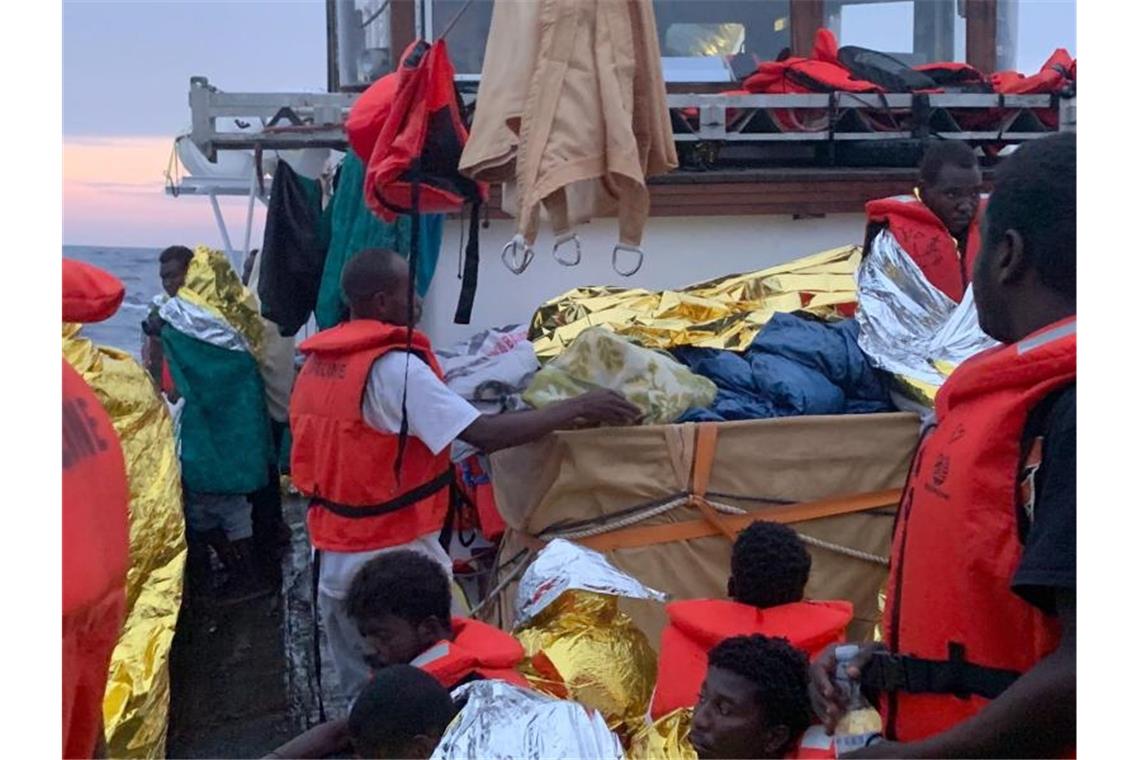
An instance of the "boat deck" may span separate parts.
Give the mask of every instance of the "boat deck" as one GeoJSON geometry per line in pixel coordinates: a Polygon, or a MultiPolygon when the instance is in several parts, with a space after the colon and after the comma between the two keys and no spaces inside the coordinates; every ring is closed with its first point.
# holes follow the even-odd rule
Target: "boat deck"
{"type": "MultiPolygon", "coordinates": [[[[172,691],[167,756],[175,758],[259,758],[318,721],[318,714],[312,653],[312,628],[309,550],[304,527],[305,503],[298,497],[285,497],[284,514],[293,534],[292,545],[282,560],[282,582],[277,594],[210,611],[183,607],[171,657],[172,691]]],[[[343,714],[347,701],[339,697],[336,677],[326,651],[322,678],[325,688],[325,705],[330,715],[343,714]]]]}

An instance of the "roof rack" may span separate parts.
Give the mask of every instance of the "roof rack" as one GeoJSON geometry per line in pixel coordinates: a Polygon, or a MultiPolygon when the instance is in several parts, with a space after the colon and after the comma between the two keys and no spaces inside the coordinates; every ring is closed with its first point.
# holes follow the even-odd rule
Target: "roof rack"
{"type": "MultiPolygon", "coordinates": [[[[881,143],[885,141],[934,138],[1007,145],[1041,137],[1059,130],[1075,129],[1075,97],[954,93],[908,94],[865,94],[843,92],[826,94],[755,95],[674,93],[666,95],[677,143],[723,143],[763,145],[829,143],[881,143]],[[1056,114],[1056,127],[1047,126],[1041,117],[1047,113],[1056,114]],[[789,119],[796,129],[787,130],[789,119]]],[[[322,147],[343,150],[348,147],[343,124],[359,93],[230,93],[219,90],[202,76],[190,80],[191,139],[210,161],[216,160],[217,150],[285,150],[322,147]],[[218,121],[231,118],[239,130],[218,130],[218,121]]]]}

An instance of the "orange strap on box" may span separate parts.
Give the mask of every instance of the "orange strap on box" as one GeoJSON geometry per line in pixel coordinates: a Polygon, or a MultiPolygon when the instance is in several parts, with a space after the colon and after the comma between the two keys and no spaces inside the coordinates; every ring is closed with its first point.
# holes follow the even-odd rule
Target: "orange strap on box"
{"type": "Polygon", "coordinates": [[[897,506],[901,498],[902,489],[890,489],[788,505],[777,506],[740,515],[717,516],[719,527],[705,518],[676,523],[648,526],[636,526],[575,540],[579,544],[601,552],[640,547],[712,536],[719,533],[732,539],[742,530],[757,520],[763,520],[787,524],[881,508],[897,506]]]}
{"type": "Polygon", "coordinates": [[[715,423],[698,423],[696,433],[692,471],[690,479],[690,493],[689,504],[696,507],[707,522],[720,533],[731,540],[735,538],[735,533],[726,525],[721,516],[705,498],[715,458],[718,430],[715,423]]]}

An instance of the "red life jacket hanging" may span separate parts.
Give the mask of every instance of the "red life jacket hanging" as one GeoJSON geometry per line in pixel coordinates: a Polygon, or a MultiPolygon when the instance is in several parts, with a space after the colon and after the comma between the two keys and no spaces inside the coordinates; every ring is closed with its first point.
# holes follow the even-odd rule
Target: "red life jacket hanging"
{"type": "Polygon", "coordinates": [[[400,214],[412,215],[409,265],[414,277],[418,257],[420,213],[458,213],[468,201],[473,205],[460,299],[454,321],[469,324],[477,276],[478,258],[477,211],[487,196],[486,186],[460,175],[458,165],[468,134],[454,82],[454,71],[443,40],[432,43],[417,39],[405,51],[396,72],[375,82],[357,101],[345,122],[349,140],[366,165],[364,196],[371,211],[390,223],[400,214]]]}

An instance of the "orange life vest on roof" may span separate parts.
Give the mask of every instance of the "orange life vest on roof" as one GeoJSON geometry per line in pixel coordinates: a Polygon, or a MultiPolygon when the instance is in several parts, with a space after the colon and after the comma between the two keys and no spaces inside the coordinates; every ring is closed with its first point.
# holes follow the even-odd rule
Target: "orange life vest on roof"
{"type": "MultiPolygon", "coordinates": [[[[363,552],[405,544],[425,534],[440,530],[446,517],[452,480],[449,447],[434,455],[423,442],[411,436],[407,439],[399,483],[393,470],[400,435],[376,431],[363,420],[362,400],[373,363],[387,352],[406,349],[407,328],[369,320],[353,320],[315,335],[298,347],[309,356],[297,378],[290,403],[290,423],[292,435],[291,466],[295,486],[312,499],[307,519],[310,538],[315,549],[343,552],[363,552]]],[[[411,349],[442,379],[442,373],[426,336],[414,330],[411,349]]]]}
{"type": "Polygon", "coordinates": [[[92,757],[102,724],[102,707],[110,659],[120,633],[126,610],[125,584],[128,565],[128,517],[129,493],[121,445],[108,415],[93,392],[67,361],[63,359],[62,448],[63,459],[62,504],[62,725],[64,757],[92,757]]]}
{"type": "Polygon", "coordinates": [[[1018,490],[1022,467],[1022,436],[1029,413],[1051,393],[1076,381],[1076,324],[1075,317],[1057,323],[1012,345],[995,348],[966,361],[951,375],[936,397],[937,424],[919,446],[903,498],[894,535],[884,621],[886,642],[895,659],[877,658],[864,674],[864,682],[886,689],[885,731],[888,738],[900,741],[918,741],[965,721],[1060,644],[1060,624],[1015,594],[1009,587],[1023,552],[1017,524],[1018,490]]]}
{"type": "Polygon", "coordinates": [[[411,663],[433,676],[446,688],[452,689],[473,676],[481,678],[503,680],[522,687],[529,688],[529,682],[515,669],[524,659],[524,651],[519,641],[506,632],[477,620],[465,618],[451,618],[451,624],[454,637],[451,641],[442,641],[424,652],[411,663]]]}
{"type": "Polygon", "coordinates": [[[972,278],[973,265],[980,247],[980,222],[984,215],[986,200],[982,200],[969,229],[965,257],[960,256],[957,241],[937,216],[914,195],[872,200],[865,205],[868,224],[885,224],[899,244],[919,267],[930,282],[955,302],[961,301],[972,278]]]}
{"type": "Polygon", "coordinates": [[[657,720],[678,708],[694,707],[707,671],[709,650],[732,636],[759,634],[788,639],[790,643],[811,657],[830,644],[844,641],[846,628],[853,616],[853,605],[845,601],[803,601],[763,609],[729,600],[692,600],[669,603],[665,609],[670,621],[662,633],[659,662],[659,675],[650,711],[652,719],[657,720]]]}

